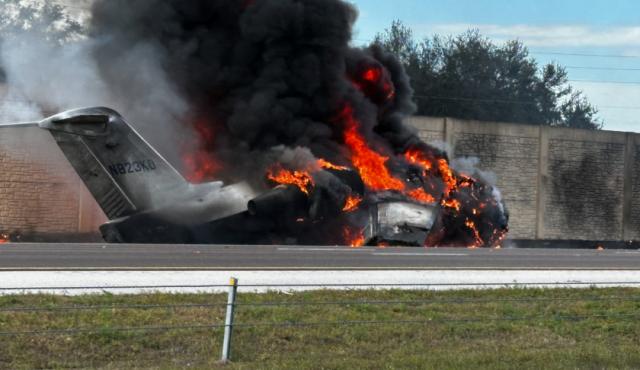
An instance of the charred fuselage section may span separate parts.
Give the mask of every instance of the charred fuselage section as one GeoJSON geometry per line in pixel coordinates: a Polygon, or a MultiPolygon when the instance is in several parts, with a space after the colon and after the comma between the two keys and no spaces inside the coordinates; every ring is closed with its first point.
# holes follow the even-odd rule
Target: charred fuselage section
{"type": "Polygon", "coordinates": [[[322,213],[319,219],[312,218],[313,211],[312,203],[300,190],[293,186],[280,186],[248,202],[246,211],[219,219],[200,224],[184,224],[169,220],[161,214],[148,213],[133,215],[122,219],[114,220],[102,226],[101,231],[106,241],[110,242],[145,243],[186,243],[275,244],[307,245],[328,244],[343,245],[345,240],[352,242],[352,246],[371,245],[381,246],[392,245],[423,246],[436,218],[438,207],[403,202],[387,201],[370,205],[360,210],[362,232],[341,231],[344,224],[343,216],[336,212],[322,213]]]}
{"type": "MultiPolygon", "coordinates": [[[[424,244],[436,218],[438,207],[387,199],[379,199],[346,213],[343,205],[347,200],[329,189],[318,185],[309,195],[294,185],[278,185],[272,189],[260,194],[246,202],[245,210],[228,216],[209,220],[205,218],[193,220],[170,217],[173,207],[148,211],[113,220],[103,225],[100,230],[107,242],[148,243],[207,243],[309,245],[328,244],[360,246],[365,244],[374,245],[405,245],[420,246],[424,244]],[[353,224],[354,219],[358,219],[356,228],[345,228],[345,224],[353,224]]],[[[340,171],[340,177],[350,189],[359,189],[358,196],[364,197],[364,186],[356,173],[340,171]]],[[[245,188],[246,195],[252,193],[245,188]]]]}

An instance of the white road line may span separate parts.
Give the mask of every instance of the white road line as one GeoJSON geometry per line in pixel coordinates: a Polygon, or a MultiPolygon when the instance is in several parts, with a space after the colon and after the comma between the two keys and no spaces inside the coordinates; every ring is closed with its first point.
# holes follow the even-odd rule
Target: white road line
{"type": "Polygon", "coordinates": [[[396,253],[390,252],[375,252],[371,254],[377,256],[427,256],[425,257],[434,256],[469,256],[468,254],[460,253],[418,253],[400,252],[396,253]]]}

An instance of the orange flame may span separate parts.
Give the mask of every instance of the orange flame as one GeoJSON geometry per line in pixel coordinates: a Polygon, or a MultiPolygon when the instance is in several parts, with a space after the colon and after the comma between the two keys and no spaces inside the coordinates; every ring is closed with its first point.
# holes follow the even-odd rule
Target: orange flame
{"type": "Polygon", "coordinates": [[[437,201],[436,200],[431,194],[427,193],[424,189],[420,188],[407,192],[407,195],[417,201],[425,203],[434,203],[437,201]]]}
{"type": "MultiPolygon", "coordinates": [[[[340,118],[346,123],[345,138],[345,143],[349,148],[351,152],[351,161],[358,171],[365,184],[370,190],[377,191],[396,191],[401,192],[416,201],[424,203],[436,203],[435,197],[421,188],[411,190],[407,190],[404,182],[392,175],[386,165],[390,157],[382,155],[369,147],[365,139],[358,131],[360,125],[354,116],[353,108],[347,104],[343,109],[340,118]]],[[[427,169],[431,168],[431,164],[427,159],[422,157],[418,151],[412,151],[407,154],[410,158],[407,160],[413,161],[427,169]]]]}
{"type": "Polygon", "coordinates": [[[4,233],[1,233],[0,236],[0,244],[5,244],[10,242],[10,238],[8,234],[4,233]]]}
{"type": "Polygon", "coordinates": [[[454,209],[457,211],[460,211],[461,209],[461,202],[456,199],[446,199],[442,201],[442,205],[449,208],[454,209]]]}
{"type": "Polygon", "coordinates": [[[446,159],[442,158],[438,160],[438,168],[440,172],[443,181],[445,185],[444,198],[448,198],[452,191],[456,189],[457,185],[457,181],[455,176],[448,163],[446,159]]]}
{"type": "Polygon", "coordinates": [[[351,241],[349,246],[353,248],[360,248],[364,246],[365,242],[365,240],[364,235],[360,235],[355,239],[354,239],[351,241]]]}
{"type": "Polygon", "coordinates": [[[327,169],[331,169],[341,171],[345,171],[349,169],[348,167],[343,166],[339,166],[332,163],[323,159],[318,159],[317,164],[322,168],[327,169]]]}
{"type": "Polygon", "coordinates": [[[473,232],[475,240],[473,244],[468,247],[469,248],[477,248],[481,247],[484,243],[482,239],[476,226],[475,222],[469,219],[465,220],[465,225],[473,232]]]}
{"type": "Polygon", "coordinates": [[[405,159],[410,163],[421,166],[427,171],[431,170],[433,163],[429,159],[425,158],[423,153],[416,149],[409,149],[405,154],[405,159]]]}
{"type": "Polygon", "coordinates": [[[346,104],[340,116],[347,126],[344,135],[345,143],[350,150],[351,154],[351,161],[358,171],[363,181],[368,188],[375,191],[383,191],[388,190],[403,191],[405,187],[403,182],[393,177],[386,166],[389,157],[386,157],[376,152],[367,145],[366,139],[362,136],[358,130],[360,125],[353,115],[353,109],[350,105],[346,104]]]}
{"type": "Polygon", "coordinates": [[[267,176],[270,180],[280,184],[297,186],[302,192],[308,195],[310,194],[310,190],[314,187],[314,180],[308,172],[302,171],[291,171],[283,168],[280,164],[276,164],[267,171],[267,176]]]}
{"type": "Polygon", "coordinates": [[[362,202],[363,200],[362,198],[356,195],[349,195],[346,200],[343,210],[345,212],[351,212],[356,210],[362,202]]]}
{"type": "Polygon", "coordinates": [[[299,170],[295,171],[284,169],[280,163],[276,164],[267,170],[267,178],[279,184],[294,185],[309,196],[311,189],[316,185],[311,174],[312,173],[320,169],[332,169],[341,171],[345,171],[349,169],[348,167],[340,166],[334,164],[324,159],[318,159],[315,163],[316,167],[313,165],[308,165],[305,170],[299,170]]]}
{"type": "Polygon", "coordinates": [[[343,234],[346,244],[352,248],[360,248],[364,246],[365,242],[364,230],[360,230],[351,228],[348,226],[343,229],[343,234]]]}

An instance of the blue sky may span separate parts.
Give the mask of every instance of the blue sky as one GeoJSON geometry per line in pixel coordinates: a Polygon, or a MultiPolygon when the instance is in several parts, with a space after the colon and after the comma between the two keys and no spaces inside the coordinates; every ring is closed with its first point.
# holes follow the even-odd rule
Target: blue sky
{"type": "Polygon", "coordinates": [[[518,38],[528,45],[536,59],[541,63],[556,61],[568,67],[571,84],[582,91],[600,110],[599,117],[605,121],[605,129],[611,130],[640,132],[640,74],[640,2],[628,0],[591,1],[563,0],[527,0],[475,0],[434,1],[428,0],[350,0],[359,10],[360,16],[355,28],[355,43],[365,43],[397,19],[412,27],[417,37],[427,37],[436,33],[443,35],[458,34],[470,28],[476,28],[497,42],[518,38]],[[613,55],[627,57],[603,57],[548,54],[555,53],[613,55]]]}

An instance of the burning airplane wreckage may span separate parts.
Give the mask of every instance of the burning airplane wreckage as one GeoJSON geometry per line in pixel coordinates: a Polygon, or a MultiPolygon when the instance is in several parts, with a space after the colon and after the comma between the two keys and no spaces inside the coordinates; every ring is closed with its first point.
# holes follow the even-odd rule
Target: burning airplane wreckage
{"type": "Polygon", "coordinates": [[[66,112],[38,123],[41,128],[48,129],[111,221],[100,228],[107,242],[233,243],[343,245],[499,246],[507,232],[508,217],[497,190],[479,178],[452,170],[446,153],[421,141],[404,121],[415,111],[411,87],[399,61],[376,46],[358,48],[350,46],[351,30],[357,11],[341,0],[198,0],[190,1],[142,0],[134,5],[124,0],[98,1],[93,10],[92,33],[106,41],[98,45],[95,55],[112,57],[99,59],[102,73],[108,76],[118,73],[111,61],[123,50],[129,50],[142,42],[155,46],[170,79],[190,104],[190,114],[180,119],[198,134],[198,141],[182,147],[182,176],[113,109],[93,108],[66,112]]]}

